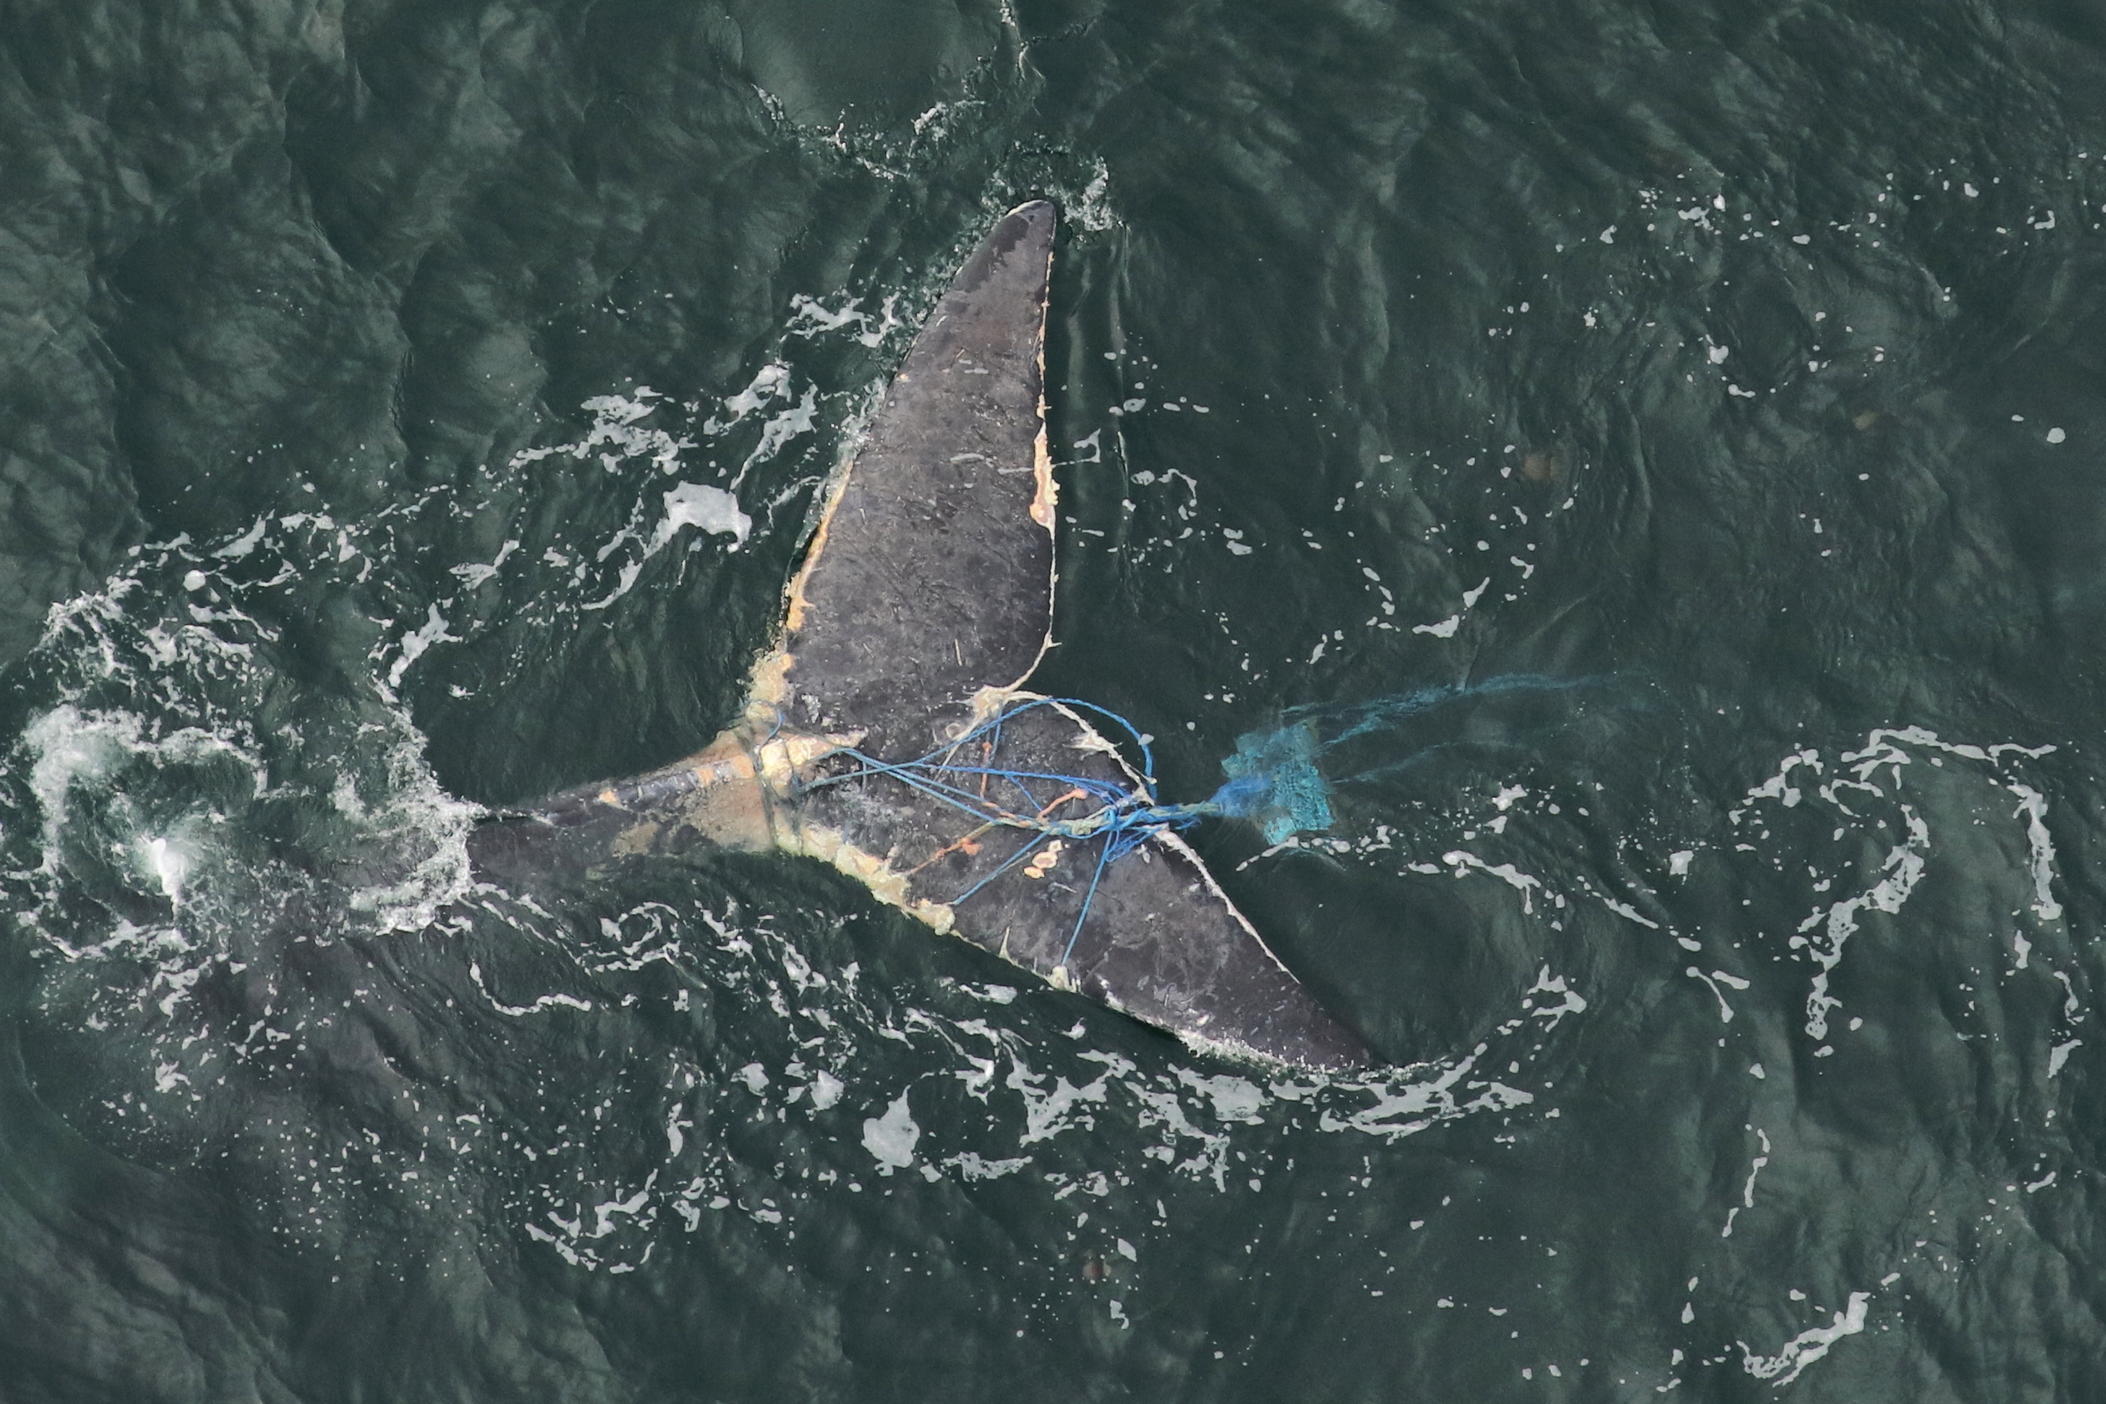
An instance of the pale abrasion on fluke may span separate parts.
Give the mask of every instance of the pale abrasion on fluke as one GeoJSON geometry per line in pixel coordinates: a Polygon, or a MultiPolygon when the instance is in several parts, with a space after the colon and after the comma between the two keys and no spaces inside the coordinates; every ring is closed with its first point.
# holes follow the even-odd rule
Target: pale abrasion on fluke
{"type": "Polygon", "coordinates": [[[1138,770],[1091,720],[1126,724],[1085,704],[1039,697],[1021,687],[1051,643],[1056,489],[1047,445],[1043,389],[1045,312],[1056,224],[1054,206],[1035,201],[1007,213],[977,248],[924,324],[856,453],[830,484],[802,564],[788,587],[780,638],[758,662],[742,718],[697,756],[633,779],[575,789],[478,831],[471,847],[484,871],[503,877],[563,852],[604,856],[671,851],[701,843],[800,854],[827,861],[938,931],[954,933],[1059,985],[1083,993],[1197,1044],[1311,1067],[1350,1068],[1374,1061],[1361,1040],[1327,1013],[1269,950],[1178,832],[1201,808],[1157,806],[1143,738],[1138,770]]]}

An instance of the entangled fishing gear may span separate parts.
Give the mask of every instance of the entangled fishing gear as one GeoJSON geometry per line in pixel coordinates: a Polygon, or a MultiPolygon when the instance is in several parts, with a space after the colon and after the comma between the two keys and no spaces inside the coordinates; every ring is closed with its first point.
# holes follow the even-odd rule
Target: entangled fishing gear
{"type": "Polygon", "coordinates": [[[1467,685],[1442,685],[1359,703],[1314,705],[1289,710],[1279,725],[1245,733],[1221,766],[1225,781],[1207,800],[1165,805],[1157,793],[1152,751],[1143,732],[1119,713],[1079,699],[1038,697],[1019,701],[924,755],[906,761],[886,761],[851,747],[836,753],[852,767],[802,784],[801,793],[853,780],[884,779],[902,784],[976,820],[981,827],[1024,831],[1024,842],[950,901],[962,903],[1039,850],[1047,838],[1097,846],[1096,863],[1060,964],[1071,956],[1105,869],[1159,835],[1185,830],[1206,817],[1248,820],[1274,847],[1332,828],[1334,787],[1381,776],[1443,748],[1441,744],[1414,746],[1411,758],[1354,766],[1338,776],[1342,747],[1382,738],[1462,702],[1548,696],[1601,685],[1603,679],[1506,675],[1467,685]],[[1028,712],[1047,707],[1087,714],[1130,742],[1140,758],[1130,783],[1048,770],[1003,766],[998,760],[1004,726],[1028,712]],[[1079,800],[1087,809],[1078,815],[1069,806],[1079,800]],[[960,757],[982,756],[977,765],[960,757]]]}
{"type": "Polygon", "coordinates": [[[1188,828],[1202,818],[1231,812],[1211,801],[1171,805],[1162,803],[1156,792],[1152,751],[1145,736],[1128,719],[1106,708],[1075,698],[1034,698],[1009,707],[927,754],[905,761],[885,761],[851,747],[839,752],[854,768],[803,783],[801,792],[854,780],[880,778],[896,781],[989,826],[1028,831],[1027,841],[950,901],[952,906],[963,902],[1030,855],[1046,837],[1099,845],[1097,860],[1060,964],[1071,956],[1105,868],[1159,834],[1188,828]],[[1020,715],[1046,706],[1085,712],[1117,727],[1138,749],[1140,760],[1135,781],[1123,784],[1095,777],[1003,766],[992,762],[999,749],[1002,727],[1020,715]],[[1080,817],[1056,818],[1053,812],[1072,799],[1093,805],[1080,817]],[[988,763],[970,764],[956,758],[980,742],[988,763]]]}

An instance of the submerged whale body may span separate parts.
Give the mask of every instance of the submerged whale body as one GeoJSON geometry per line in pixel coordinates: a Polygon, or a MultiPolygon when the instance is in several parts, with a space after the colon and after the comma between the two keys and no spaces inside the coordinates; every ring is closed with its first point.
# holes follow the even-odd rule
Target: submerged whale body
{"type": "Polygon", "coordinates": [[[1193,1042],[1314,1068],[1350,1068],[1374,1061],[1362,1041],[1326,1012],[1273,955],[1176,830],[1191,818],[1155,804],[1143,746],[1138,770],[1102,735],[1087,704],[1045,698],[1022,688],[1050,643],[1055,487],[1046,445],[1042,337],[1057,216],[1052,204],[1034,201],[1006,214],[971,256],[922,328],[855,457],[831,484],[801,567],[788,587],[780,639],[757,664],[743,716],[700,754],[640,777],[568,791],[475,831],[470,850],[484,873],[518,872],[556,850],[595,855],[668,851],[703,843],[825,859],[929,925],[1193,1042]]]}

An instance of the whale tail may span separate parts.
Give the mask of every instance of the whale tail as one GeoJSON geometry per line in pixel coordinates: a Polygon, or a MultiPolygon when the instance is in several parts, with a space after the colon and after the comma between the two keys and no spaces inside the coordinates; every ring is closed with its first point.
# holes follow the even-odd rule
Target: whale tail
{"type": "Polygon", "coordinates": [[[978,246],[923,326],[858,450],[829,486],[802,564],[787,589],[780,641],[758,662],[743,717],[697,756],[630,780],[582,787],[479,829],[470,848],[481,870],[501,876],[554,862],[676,850],[699,843],[797,853],[826,860],[941,932],[951,932],[1046,978],[1197,1042],[1316,1068],[1365,1066],[1373,1057],[1278,961],[1177,831],[1191,815],[1156,804],[1145,749],[1137,768],[1092,723],[1111,714],[1021,690],[1051,641],[1056,488],[1046,444],[1043,341],[1057,214],[1049,202],[1012,209],[978,246]]]}

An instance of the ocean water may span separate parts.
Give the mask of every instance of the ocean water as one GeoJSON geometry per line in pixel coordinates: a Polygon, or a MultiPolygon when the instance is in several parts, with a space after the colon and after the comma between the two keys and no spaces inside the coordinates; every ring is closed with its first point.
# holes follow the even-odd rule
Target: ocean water
{"type": "Polygon", "coordinates": [[[2069,3],[954,3],[901,0],[22,4],[0,21],[0,894],[0,1401],[2096,1400],[2106,1398],[2099,1011],[2106,502],[2106,23],[2069,3]],[[1212,1059],[923,928],[807,862],[709,854],[511,892],[470,883],[463,839],[478,812],[681,756],[726,722],[771,628],[816,493],[962,254],[1000,210],[1034,195],[1062,204],[1047,377],[1064,495],[1056,648],[1038,683],[1118,709],[1155,737],[1166,798],[1203,798],[1243,736],[1296,724],[1323,738],[1333,825],[1279,844],[1225,822],[1196,840],[1266,938],[1392,1065],[1334,1079],[1212,1059]]]}

